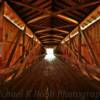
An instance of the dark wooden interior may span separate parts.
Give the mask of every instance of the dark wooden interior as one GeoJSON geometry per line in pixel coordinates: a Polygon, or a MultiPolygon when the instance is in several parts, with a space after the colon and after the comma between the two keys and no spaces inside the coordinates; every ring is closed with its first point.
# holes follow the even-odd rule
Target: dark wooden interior
{"type": "Polygon", "coordinates": [[[100,100],[100,0],[0,0],[0,100],[100,100]]]}
{"type": "Polygon", "coordinates": [[[51,44],[57,44],[69,33],[83,20],[100,4],[100,1],[98,0],[7,0],[8,3],[15,11],[21,18],[29,27],[38,38],[44,45],[51,44]],[[41,38],[42,36],[46,36],[42,38],[41,38]],[[61,38],[57,37],[60,36],[61,36],[61,38]],[[44,40],[46,41],[48,42],[44,42],[44,40]],[[54,37],[55,39],[55,40],[53,39],[54,37]],[[52,41],[49,41],[50,40],[52,41]],[[59,41],[56,41],[57,40],[59,41]]]}

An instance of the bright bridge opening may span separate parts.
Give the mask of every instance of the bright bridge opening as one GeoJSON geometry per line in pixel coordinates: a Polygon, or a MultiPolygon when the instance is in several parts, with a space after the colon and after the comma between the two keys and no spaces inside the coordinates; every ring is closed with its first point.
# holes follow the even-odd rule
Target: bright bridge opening
{"type": "Polygon", "coordinates": [[[56,58],[54,54],[54,48],[46,48],[46,54],[45,58],[46,60],[51,61],[55,59],[56,58]]]}

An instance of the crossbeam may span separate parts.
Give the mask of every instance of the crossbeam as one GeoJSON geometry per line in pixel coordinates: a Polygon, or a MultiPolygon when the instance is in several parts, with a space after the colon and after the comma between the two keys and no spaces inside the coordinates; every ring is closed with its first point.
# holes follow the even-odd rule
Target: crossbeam
{"type": "Polygon", "coordinates": [[[54,15],[60,14],[67,11],[71,11],[79,9],[84,9],[89,7],[92,6],[99,4],[100,4],[100,0],[96,1],[95,1],[88,3],[78,6],[67,7],[67,10],[66,8],[62,10],[60,10],[54,13],[54,15]]]}
{"type": "Polygon", "coordinates": [[[37,5],[32,5],[32,6],[21,2],[12,0],[7,0],[15,4],[26,8],[31,9],[35,11],[35,10],[41,12],[46,13],[44,12],[49,13],[49,11],[47,10],[45,10],[36,6],[37,5]]]}
{"type": "Polygon", "coordinates": [[[54,28],[52,30],[60,32],[67,34],[70,32],[60,29],[54,28]]]}
{"type": "Polygon", "coordinates": [[[49,31],[56,31],[61,32],[67,34],[70,32],[63,30],[55,28],[45,28],[47,29],[43,29],[35,32],[36,33],[41,33],[49,31]]]}
{"type": "Polygon", "coordinates": [[[42,43],[59,43],[61,41],[42,41],[42,43]]]}
{"type": "Polygon", "coordinates": [[[49,17],[49,15],[41,15],[41,16],[34,18],[26,23],[30,24],[33,23],[34,23],[45,18],[49,17]]]}
{"type": "Polygon", "coordinates": [[[42,29],[35,32],[36,34],[45,32],[50,31],[51,31],[51,28],[46,28],[48,29],[42,29]]]}
{"type": "Polygon", "coordinates": [[[41,42],[46,41],[61,41],[61,39],[57,39],[51,38],[53,39],[47,38],[49,39],[45,39],[41,40],[41,42]]]}
{"type": "Polygon", "coordinates": [[[58,14],[57,17],[65,21],[70,22],[76,24],[78,24],[78,21],[67,16],[60,14],[58,14]]]}
{"type": "Polygon", "coordinates": [[[40,12],[42,12],[46,14],[50,14],[51,16],[51,14],[55,15],[68,11],[79,9],[83,9],[88,7],[93,6],[97,4],[100,4],[100,0],[96,1],[95,1],[88,3],[78,6],[76,5],[71,7],[67,7],[67,10],[66,8],[62,10],[57,11],[53,13],[47,10],[45,10],[41,8],[40,8],[35,5],[30,6],[30,5],[20,2],[12,0],[7,0],[17,5],[27,8],[34,10],[36,10],[40,12]]]}
{"type": "MultiPolygon", "coordinates": [[[[56,26],[53,28],[59,28],[57,29],[66,28],[77,26],[73,24],[71,25],[66,25],[56,26]]],[[[42,26],[31,24],[28,26],[33,27],[43,29],[48,28],[52,28],[47,26],[42,26]]]]}
{"type": "Polygon", "coordinates": [[[47,35],[38,37],[40,39],[50,37],[61,38],[61,39],[65,37],[62,36],[54,35],[47,35]]]}

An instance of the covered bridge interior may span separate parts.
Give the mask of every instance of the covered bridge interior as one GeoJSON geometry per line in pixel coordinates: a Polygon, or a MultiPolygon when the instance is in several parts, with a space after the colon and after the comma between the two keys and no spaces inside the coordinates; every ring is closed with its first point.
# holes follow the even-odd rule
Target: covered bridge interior
{"type": "Polygon", "coordinates": [[[27,100],[34,98],[37,100],[78,100],[99,100],[100,96],[100,0],[0,0],[0,98],[6,98],[12,100],[16,100],[19,98],[24,98],[27,100]]]}

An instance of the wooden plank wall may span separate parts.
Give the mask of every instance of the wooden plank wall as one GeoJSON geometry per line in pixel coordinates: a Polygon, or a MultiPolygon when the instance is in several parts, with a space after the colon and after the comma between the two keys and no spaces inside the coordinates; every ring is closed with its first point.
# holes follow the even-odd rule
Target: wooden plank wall
{"type": "Polygon", "coordinates": [[[3,2],[4,1],[0,0],[0,67],[2,64],[2,56],[3,58],[2,52],[3,40],[3,15],[4,11],[3,6],[3,2]]]}
{"type": "MultiPolygon", "coordinates": [[[[18,59],[22,57],[23,53],[23,32],[19,30],[16,26],[11,23],[11,22],[4,18],[3,21],[4,19],[3,24],[3,31],[4,29],[3,36],[4,40],[3,41],[3,49],[2,47],[3,51],[2,53],[3,57],[3,63],[2,67],[3,66],[9,67],[8,66],[7,64],[12,52],[16,42],[17,36],[19,36],[19,40],[16,47],[15,52],[13,54],[12,59],[9,65],[9,66],[13,66],[17,61],[18,59]]],[[[25,50],[25,56],[24,54],[25,58],[33,48],[35,51],[34,51],[35,53],[34,58],[40,51],[40,44],[39,44],[36,42],[31,38],[25,34],[25,40],[24,44],[25,48],[24,46],[25,50]]],[[[31,59],[32,58],[33,60],[33,57],[29,58],[31,59]]]]}
{"type": "MultiPolygon", "coordinates": [[[[89,42],[91,46],[91,48],[92,48],[98,62],[100,63],[100,19],[99,21],[90,27],[85,30],[84,33],[85,34],[87,35],[89,42]]],[[[82,52],[85,57],[86,55],[86,53],[85,53],[83,48],[83,52],[82,52]]],[[[94,63],[92,59],[91,63],[94,63]]],[[[87,59],[90,59],[88,57],[87,55],[87,59]]],[[[84,44],[85,44],[85,43],[84,42],[84,44]]]]}
{"type": "MultiPolygon", "coordinates": [[[[14,46],[15,40],[16,40],[17,32],[20,30],[16,27],[10,22],[6,19],[4,19],[3,25],[4,35],[4,39],[3,52],[3,56],[4,64],[6,64],[8,60],[12,50],[14,46]]],[[[19,53],[20,55],[21,50],[19,53]]]]}
{"type": "MultiPolygon", "coordinates": [[[[7,67],[15,65],[19,60],[20,59],[24,59],[20,62],[23,63],[20,65],[25,64],[25,61],[26,63],[28,59],[29,60],[32,61],[37,55],[41,53],[41,47],[40,43],[31,37],[28,36],[25,32],[21,30],[9,20],[4,17],[4,2],[1,2],[4,0],[1,0],[0,3],[0,68],[5,67],[7,67]],[[22,35],[25,34],[24,36],[22,35]],[[27,60],[25,60],[26,58],[27,60]]],[[[28,34],[30,34],[30,31],[28,31],[28,34]]],[[[14,21],[16,21],[15,19],[14,21]]]]}
{"type": "MultiPolygon", "coordinates": [[[[99,65],[100,63],[100,19],[99,21],[92,25],[84,31],[81,37],[81,56],[82,62],[90,65],[94,65],[96,64],[92,55],[91,56],[91,52],[88,45],[86,40],[83,34],[84,34],[86,35],[89,42],[90,46],[91,47],[96,59],[99,65]]],[[[59,47],[58,47],[60,51],[64,56],[64,57],[68,59],[72,62],[77,63],[79,62],[79,43],[80,45],[79,41],[80,43],[79,38],[79,33],[78,35],[71,39],[69,39],[71,40],[63,44],[59,45],[59,47]]]]}

